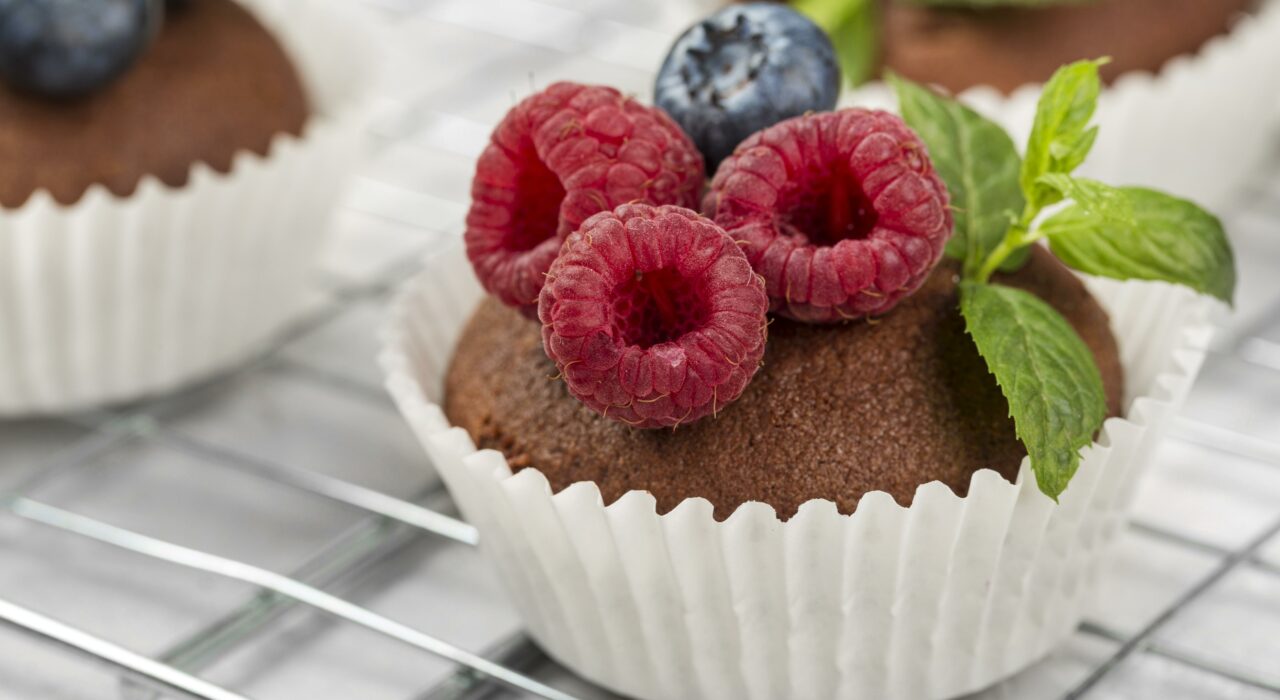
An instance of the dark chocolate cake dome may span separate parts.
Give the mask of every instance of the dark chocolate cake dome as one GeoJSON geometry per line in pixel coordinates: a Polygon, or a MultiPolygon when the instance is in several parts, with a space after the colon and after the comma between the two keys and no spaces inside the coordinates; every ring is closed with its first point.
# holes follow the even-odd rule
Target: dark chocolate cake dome
{"type": "MultiPolygon", "coordinates": [[[[652,492],[662,513],[690,497],[708,498],[721,520],[746,501],[762,501],[787,519],[808,499],[828,499],[849,514],[865,492],[882,489],[906,506],[918,486],[936,479],[963,495],[973,472],[988,466],[1012,481],[1026,452],[1016,437],[1006,402],[966,331],[957,307],[957,264],[946,260],[921,289],[880,320],[819,327],[778,319],[771,325],[762,368],[738,401],[711,418],[670,431],[641,431],[597,415],[569,395],[544,352],[537,324],[490,298],[484,301],[462,335],[445,383],[445,410],[451,422],[467,430],[480,447],[503,451],[514,469],[538,467],[557,491],[582,480],[598,484],[608,504],[632,489],[652,492]]],[[[1123,373],[1106,314],[1071,271],[1038,247],[1026,268],[997,280],[1035,293],[1060,311],[1083,338],[1100,367],[1112,416],[1122,409],[1123,373]]]]}

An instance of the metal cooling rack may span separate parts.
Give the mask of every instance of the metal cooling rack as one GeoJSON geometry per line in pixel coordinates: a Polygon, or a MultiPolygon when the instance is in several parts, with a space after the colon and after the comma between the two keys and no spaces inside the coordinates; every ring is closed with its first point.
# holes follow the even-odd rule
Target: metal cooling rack
{"type": "MultiPolygon", "coordinates": [[[[548,0],[362,0],[378,24],[389,61],[373,132],[378,152],[342,207],[334,242],[308,304],[274,346],[241,368],[180,394],[120,409],[67,418],[0,424],[0,699],[128,698],[428,700],[521,697],[602,699],[613,697],[562,670],[528,641],[490,573],[473,551],[477,533],[461,520],[383,391],[374,361],[376,327],[393,288],[415,270],[419,257],[459,234],[473,158],[516,93],[562,78],[609,83],[642,95],[672,34],[701,11],[696,3],[548,0]]],[[[1220,339],[1136,502],[1136,514],[1101,585],[1104,594],[1070,641],[1037,666],[973,698],[1279,698],[1280,685],[1280,273],[1280,156],[1277,171],[1229,217],[1244,277],[1238,313],[1228,334],[1220,339]]]]}

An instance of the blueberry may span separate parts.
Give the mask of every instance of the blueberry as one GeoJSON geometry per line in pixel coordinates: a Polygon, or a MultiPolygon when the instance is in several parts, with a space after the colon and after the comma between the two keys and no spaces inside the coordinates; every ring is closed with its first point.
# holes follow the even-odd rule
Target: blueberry
{"type": "Polygon", "coordinates": [[[163,17],[164,0],[0,0],[0,77],[16,87],[52,97],[64,98],[82,95],[102,87],[124,72],[145,49],[163,17]]]}
{"type": "Polygon", "coordinates": [[[710,173],[745,137],[782,120],[808,112],[833,109],[839,93],[840,71],[831,41],[821,29],[806,17],[778,3],[753,3],[727,7],[685,31],[674,43],[660,70],[655,85],[655,103],[673,117],[701,150],[710,173]]]}

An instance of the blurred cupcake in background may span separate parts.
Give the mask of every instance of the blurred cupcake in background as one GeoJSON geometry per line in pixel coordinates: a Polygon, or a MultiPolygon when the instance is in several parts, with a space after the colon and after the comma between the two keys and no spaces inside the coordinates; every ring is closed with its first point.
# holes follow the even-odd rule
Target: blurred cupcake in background
{"type": "Polygon", "coordinates": [[[134,399],[178,387],[241,361],[259,349],[295,311],[343,181],[359,155],[371,50],[349,13],[324,2],[249,0],[7,0],[0,3],[0,332],[0,416],[66,412],[134,399]]]}
{"type": "Polygon", "coordinates": [[[1157,73],[1174,57],[1196,54],[1211,39],[1230,33],[1236,22],[1260,7],[1258,0],[882,0],[881,65],[910,79],[931,82],[957,93],[984,84],[1008,94],[1024,85],[1044,82],[1060,65],[1083,58],[1110,56],[1112,61],[1101,69],[1103,80],[1112,84],[1121,76],[1135,71],[1157,73]]]}
{"type": "Polygon", "coordinates": [[[1075,60],[1110,56],[1102,74],[1107,86],[1097,108],[1102,134],[1085,173],[1102,180],[1152,186],[1196,199],[1219,211],[1248,186],[1269,155],[1260,145],[1273,135],[1279,112],[1280,76],[1271,68],[1280,62],[1280,4],[1271,0],[798,0],[793,4],[830,32],[851,85],[862,85],[841,98],[844,105],[892,106],[890,92],[876,79],[890,71],[918,82],[939,85],[1002,124],[1017,139],[1023,139],[1042,86],[1056,67],[1075,60]]]}

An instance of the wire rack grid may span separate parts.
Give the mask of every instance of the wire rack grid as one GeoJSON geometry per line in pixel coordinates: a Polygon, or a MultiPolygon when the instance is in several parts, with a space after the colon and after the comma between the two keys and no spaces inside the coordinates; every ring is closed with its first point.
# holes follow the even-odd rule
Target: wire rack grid
{"type": "MultiPolygon", "coordinates": [[[[500,697],[605,699],[613,696],[571,676],[533,646],[474,549],[478,536],[458,515],[380,386],[374,334],[389,296],[427,254],[459,235],[471,168],[492,124],[529,86],[563,78],[606,83],[643,95],[672,34],[700,10],[694,3],[553,0],[357,0],[368,8],[389,53],[372,134],[377,151],[338,215],[334,240],[309,300],[291,327],[255,360],[187,392],[123,408],[64,418],[0,424],[0,699],[124,698],[433,700],[500,697]]],[[[1264,179],[1229,218],[1244,280],[1237,316],[1217,344],[1135,507],[1136,513],[1102,585],[1104,595],[1069,642],[1035,667],[973,698],[1280,698],[1280,278],[1280,239],[1269,234],[1280,220],[1280,175],[1264,179]]]]}

